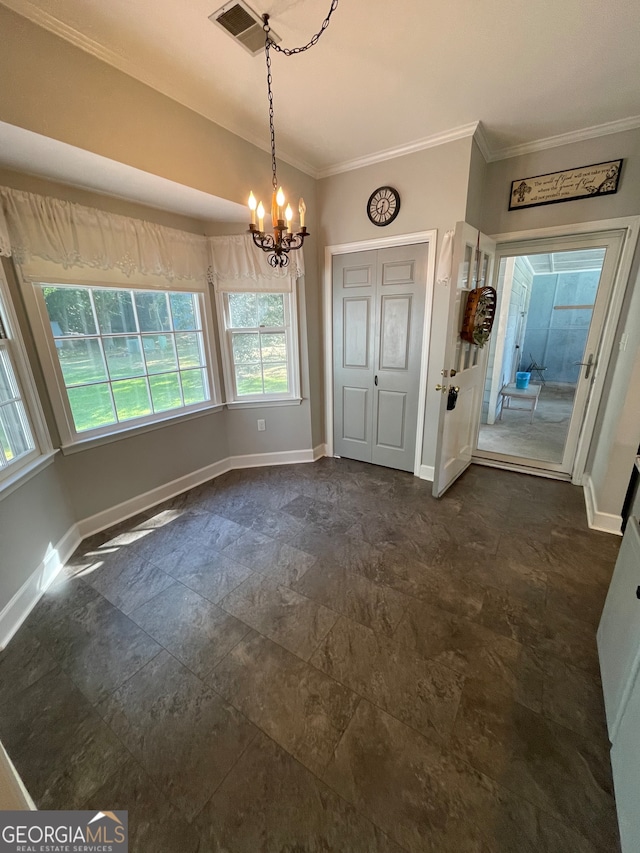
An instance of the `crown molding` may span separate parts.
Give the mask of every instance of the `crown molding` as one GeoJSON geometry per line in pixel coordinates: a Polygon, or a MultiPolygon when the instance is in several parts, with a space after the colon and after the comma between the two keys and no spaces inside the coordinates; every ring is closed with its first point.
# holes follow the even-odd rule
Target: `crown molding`
{"type": "Polygon", "coordinates": [[[486,162],[490,162],[492,158],[492,151],[482,121],[478,121],[476,130],[473,135],[473,138],[476,143],[486,162]]]}
{"type": "Polygon", "coordinates": [[[585,128],[579,130],[556,135],[526,143],[495,150],[486,158],[488,162],[507,159],[570,144],[574,144],[591,139],[612,134],[640,128],[640,115],[635,115],[627,118],[585,128]]]}
{"type": "Polygon", "coordinates": [[[335,164],[319,171],[317,177],[324,178],[383,162],[430,148],[435,147],[464,138],[471,137],[476,133],[480,122],[476,121],[451,130],[432,135],[397,147],[386,149],[361,157],[335,164]]]}
{"type": "Polygon", "coordinates": [[[35,5],[29,0],[2,0],[2,4],[17,14],[27,19],[99,59],[124,71],[121,66],[127,64],[123,57],[76,30],[35,5]]]}
{"type": "MultiPolygon", "coordinates": [[[[263,151],[270,153],[270,146],[264,139],[260,139],[250,134],[231,123],[223,123],[205,111],[181,98],[167,86],[159,82],[142,67],[100,44],[41,9],[28,0],[1,0],[2,4],[9,8],[17,14],[68,42],[99,60],[104,62],[183,106],[263,151]]],[[[277,158],[313,178],[318,179],[318,171],[308,163],[279,150],[277,158]]]]}
{"type": "MultiPolygon", "coordinates": [[[[492,149],[482,122],[477,121],[401,145],[318,169],[304,160],[295,157],[282,150],[278,151],[278,159],[315,179],[320,179],[372,165],[468,137],[473,137],[487,163],[537,152],[565,145],[577,143],[598,137],[640,128],[640,115],[622,119],[512,146],[492,149]]],[[[187,102],[163,82],[159,82],[142,67],[90,38],[41,9],[30,0],[0,0],[2,4],[17,14],[29,20],[87,53],[135,79],[263,151],[269,153],[270,147],[263,138],[259,138],[238,127],[232,122],[222,122],[200,107],[187,102]]]]}

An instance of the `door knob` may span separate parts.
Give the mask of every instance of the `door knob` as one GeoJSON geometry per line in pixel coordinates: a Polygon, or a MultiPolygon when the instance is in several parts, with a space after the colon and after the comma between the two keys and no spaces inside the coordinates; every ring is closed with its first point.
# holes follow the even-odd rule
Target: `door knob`
{"type": "Polygon", "coordinates": [[[435,386],[436,390],[441,392],[444,393],[448,390],[448,386],[439,384],[435,386]]]}

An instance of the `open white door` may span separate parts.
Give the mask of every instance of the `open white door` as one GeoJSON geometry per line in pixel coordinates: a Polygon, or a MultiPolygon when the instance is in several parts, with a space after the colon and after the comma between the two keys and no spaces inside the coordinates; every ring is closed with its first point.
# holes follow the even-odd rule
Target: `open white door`
{"type": "Polygon", "coordinates": [[[495,251],[495,243],[466,223],[460,221],[456,227],[453,246],[452,271],[449,283],[437,286],[448,288],[448,309],[445,295],[439,301],[447,313],[447,332],[441,386],[441,395],[433,489],[433,496],[440,497],[470,464],[481,413],[488,345],[481,348],[462,340],[460,336],[468,294],[472,289],[490,284],[492,280],[495,251]],[[454,409],[447,409],[450,389],[458,390],[454,409]]]}

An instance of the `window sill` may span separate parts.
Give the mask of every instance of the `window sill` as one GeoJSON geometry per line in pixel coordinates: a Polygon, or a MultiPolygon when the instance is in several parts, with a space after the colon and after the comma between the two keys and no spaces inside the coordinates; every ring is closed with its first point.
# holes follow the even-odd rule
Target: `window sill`
{"type": "Polygon", "coordinates": [[[51,464],[54,460],[57,450],[50,450],[25,465],[20,467],[0,483],[0,500],[5,498],[14,491],[19,488],[51,464]]]}
{"type": "Polygon", "coordinates": [[[261,400],[244,401],[240,400],[227,402],[225,405],[230,409],[265,408],[288,406],[298,406],[303,402],[301,397],[292,398],[267,400],[259,399],[261,400]]]}
{"type": "Polygon", "coordinates": [[[175,414],[153,422],[122,429],[86,438],[80,438],[71,443],[64,444],[61,448],[63,455],[70,455],[107,444],[116,442],[185,421],[205,416],[223,410],[223,404],[215,404],[194,412],[175,414]]]}

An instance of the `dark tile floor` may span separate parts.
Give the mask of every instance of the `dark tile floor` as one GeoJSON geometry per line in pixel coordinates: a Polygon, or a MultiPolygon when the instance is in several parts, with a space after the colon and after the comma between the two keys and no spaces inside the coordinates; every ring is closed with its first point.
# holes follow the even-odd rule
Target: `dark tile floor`
{"type": "Polygon", "coordinates": [[[47,593],[0,659],[0,736],[37,804],[43,808],[129,809],[133,853],[308,853],[611,853],[619,848],[594,633],[620,540],[586,528],[582,492],[568,484],[473,466],[440,502],[431,498],[429,485],[406,474],[346,460],[325,460],[313,464],[232,472],[82,544],[61,581],[47,593]]]}

